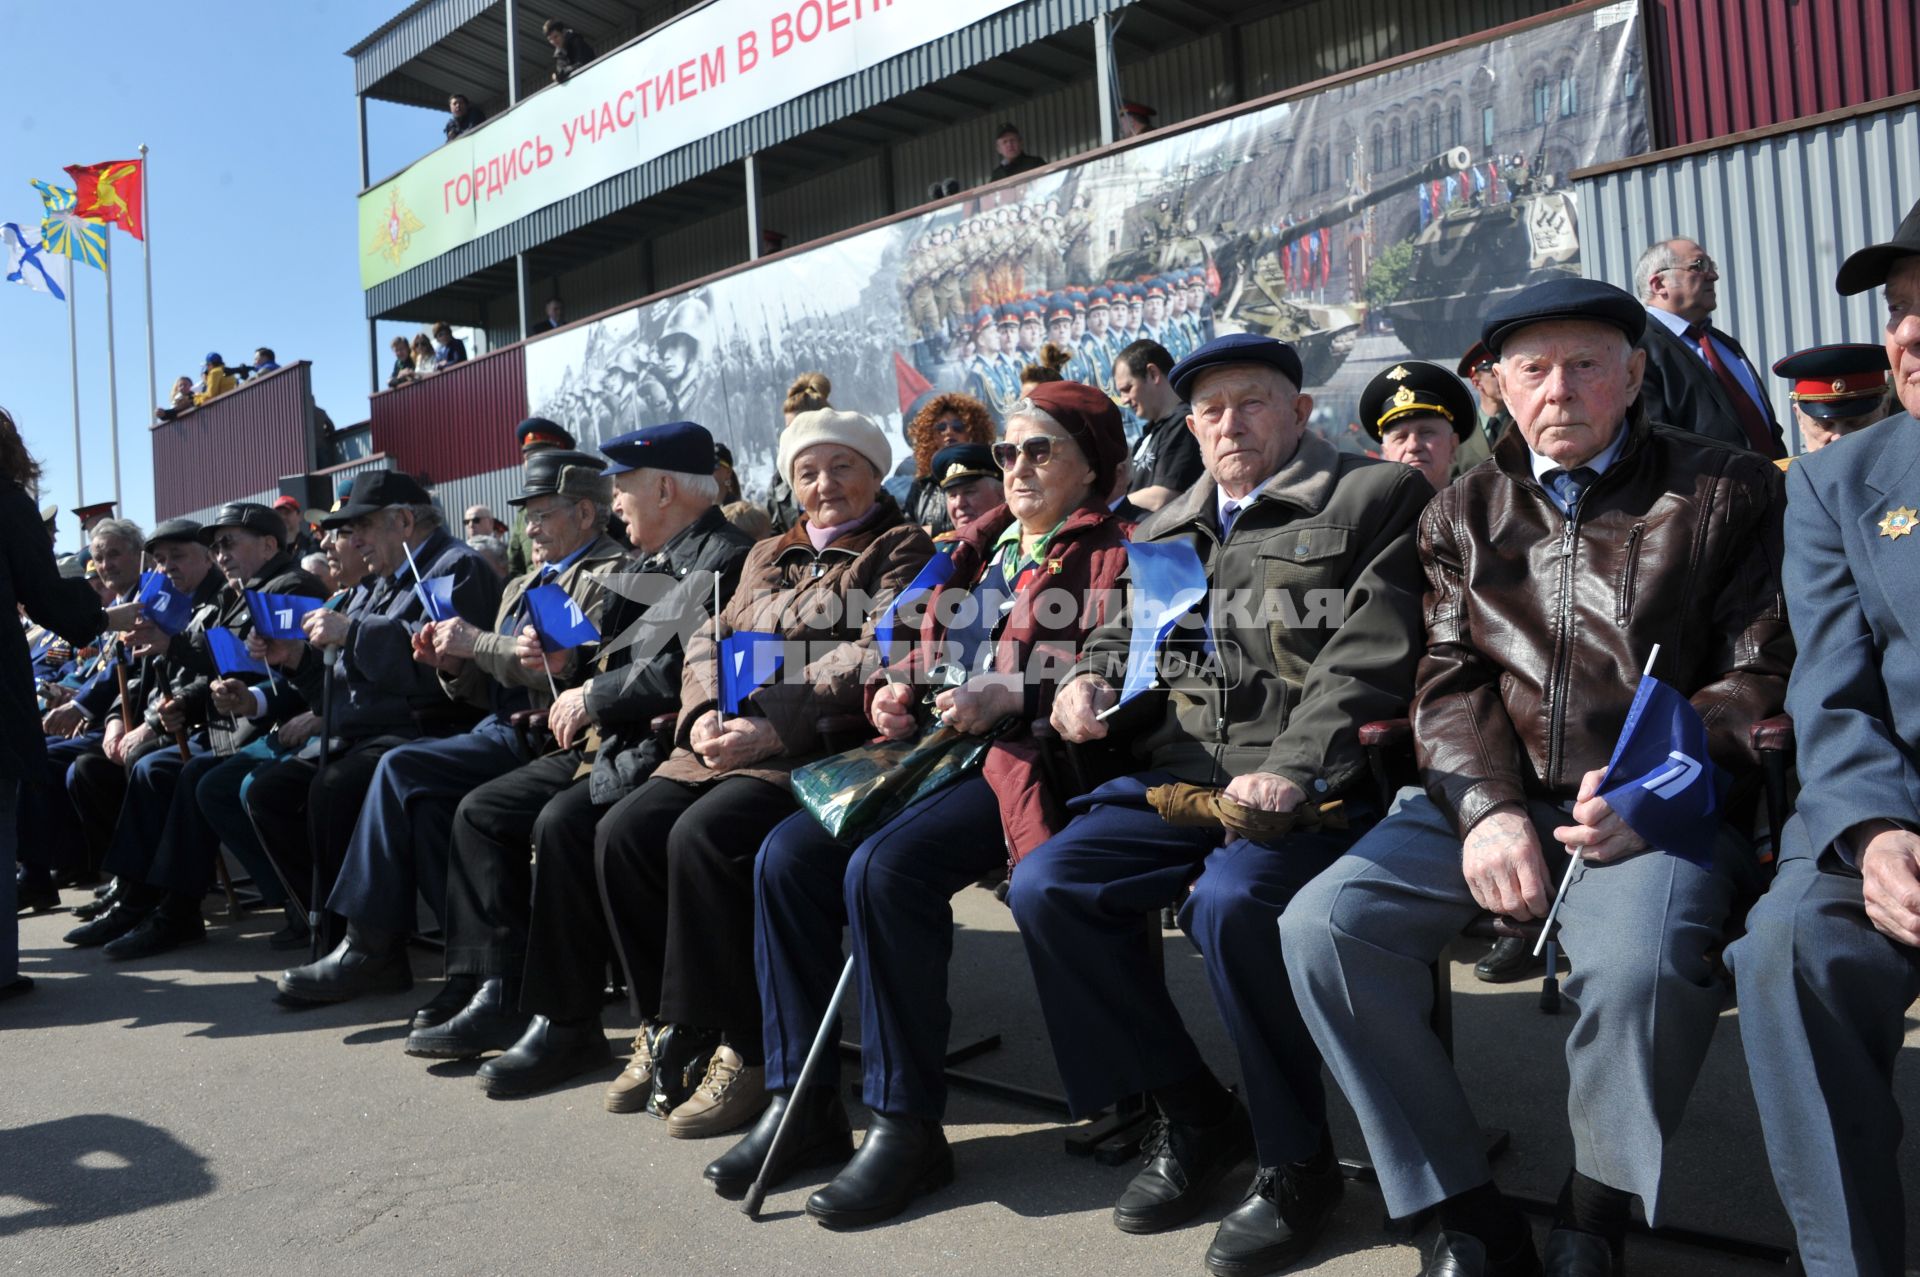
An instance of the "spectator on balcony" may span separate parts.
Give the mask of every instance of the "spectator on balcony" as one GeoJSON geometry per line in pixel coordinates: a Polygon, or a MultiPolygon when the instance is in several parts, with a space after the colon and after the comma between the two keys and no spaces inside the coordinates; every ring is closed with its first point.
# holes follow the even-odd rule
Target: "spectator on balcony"
{"type": "Polygon", "coordinates": [[[451,141],[484,122],[487,116],[480,108],[471,104],[465,95],[456,93],[449,97],[449,118],[444,124],[443,129],[447,141],[451,141]]]}
{"type": "Polygon", "coordinates": [[[1118,113],[1119,138],[1123,140],[1139,136],[1153,128],[1152,120],[1158,112],[1150,106],[1136,102],[1129,101],[1122,103],[1118,113]]]}
{"type": "Polygon", "coordinates": [[[206,357],[203,370],[203,380],[194,396],[195,404],[202,404],[237,387],[238,381],[227,369],[221,356],[216,352],[210,352],[206,357]]]}
{"type": "Polygon", "coordinates": [[[397,336],[390,341],[390,349],[394,356],[394,361],[387,384],[388,388],[392,389],[409,383],[415,379],[415,364],[412,346],[406,338],[397,336]]]}
{"type": "Polygon", "coordinates": [[[251,373],[257,375],[279,370],[280,366],[272,349],[264,346],[259,348],[254,352],[251,373]]]}
{"type": "Polygon", "coordinates": [[[464,343],[454,335],[450,326],[444,321],[435,324],[432,330],[432,346],[434,353],[434,370],[438,371],[450,365],[466,361],[469,357],[464,343]]]}
{"type": "Polygon", "coordinates": [[[1003,125],[995,136],[994,147],[1001,160],[990,172],[989,181],[996,182],[1015,175],[1043,167],[1047,162],[1046,158],[1024,153],[1022,135],[1016,125],[1010,122],[1003,125]]]}
{"type": "Polygon", "coordinates": [[[171,421],[184,412],[192,409],[195,405],[194,385],[190,377],[183,376],[176,379],[173,387],[169,406],[156,410],[156,419],[160,421],[171,421]]]}
{"type": "Polygon", "coordinates": [[[544,310],[544,319],[535,326],[537,331],[551,331],[563,326],[565,322],[563,301],[555,296],[546,302],[544,310]]]}
{"type": "Polygon", "coordinates": [[[548,18],[544,25],[544,35],[553,50],[554,68],[552,78],[553,83],[563,83],[598,56],[592,45],[582,36],[558,18],[548,18]]]}
{"type": "Polygon", "coordinates": [[[414,381],[438,371],[437,356],[432,338],[426,332],[415,334],[411,347],[414,381]]]}

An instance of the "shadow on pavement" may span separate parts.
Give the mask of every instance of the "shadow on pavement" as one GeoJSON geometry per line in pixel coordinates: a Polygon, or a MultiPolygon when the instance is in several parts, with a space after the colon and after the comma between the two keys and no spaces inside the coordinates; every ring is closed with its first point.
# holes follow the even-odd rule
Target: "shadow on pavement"
{"type": "Polygon", "coordinates": [[[0,1217],[0,1238],[40,1228],[62,1227],[131,1214],[153,1207],[209,1195],[217,1184],[204,1159],[164,1129],[129,1118],[105,1114],[86,1114],[0,1131],[7,1156],[0,1160],[0,1198],[15,1197],[35,1204],[37,1208],[0,1217]]]}

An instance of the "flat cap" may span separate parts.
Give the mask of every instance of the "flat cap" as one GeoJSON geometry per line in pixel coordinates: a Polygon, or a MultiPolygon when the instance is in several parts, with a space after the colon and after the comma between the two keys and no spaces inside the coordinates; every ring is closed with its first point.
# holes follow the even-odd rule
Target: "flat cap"
{"type": "Polygon", "coordinates": [[[605,473],[609,476],[640,469],[653,469],[676,473],[711,475],[716,465],[716,449],[711,433],[702,425],[687,420],[641,428],[621,434],[603,443],[600,450],[609,460],[605,473]]]}
{"type": "Polygon", "coordinates": [[[533,417],[522,421],[516,428],[516,438],[519,446],[523,451],[529,447],[548,447],[572,450],[578,447],[573,435],[564,428],[548,419],[533,417]]]}
{"type": "Polygon", "coordinates": [[[1177,396],[1190,402],[1193,387],[1200,374],[1219,367],[1240,364],[1259,364],[1271,367],[1280,372],[1298,389],[1303,383],[1303,368],[1301,358],[1293,346],[1270,337],[1249,333],[1235,333],[1216,337],[1177,363],[1168,373],[1168,380],[1177,396]]]}
{"type": "Polygon", "coordinates": [[[1465,439],[1479,421],[1474,398],[1455,375],[1439,365],[1408,359],[1395,364],[1375,376],[1364,389],[1359,401],[1360,425],[1377,441],[1383,438],[1385,430],[1403,421],[1423,416],[1438,416],[1449,423],[1457,439],[1465,439]]]}
{"type": "Polygon", "coordinates": [[[1000,478],[1000,473],[993,460],[990,445],[977,443],[965,443],[945,447],[936,452],[932,459],[930,472],[942,490],[984,477],[1000,478]]]}
{"type": "Polygon", "coordinates": [[[1589,321],[1605,323],[1622,331],[1630,343],[1638,342],[1648,322],[1644,306],[1629,293],[1603,281],[1567,277],[1532,285],[1494,305],[1484,316],[1480,341],[1495,358],[1501,354],[1504,341],[1523,328],[1540,323],[1559,321],[1589,321]]]}
{"type": "Polygon", "coordinates": [[[345,502],[329,514],[322,522],[323,527],[332,528],[343,527],[366,515],[397,505],[426,505],[432,503],[432,498],[411,475],[389,469],[362,471],[354,477],[353,485],[345,502]]]}
{"type": "Polygon", "coordinates": [[[184,518],[172,518],[159,523],[147,538],[144,548],[150,551],[160,544],[166,542],[201,542],[202,525],[196,521],[184,518]]]}
{"type": "Polygon", "coordinates": [[[1890,366],[1885,348],[1879,345],[1847,343],[1808,348],[1783,358],[1772,365],[1772,372],[1794,382],[1790,395],[1796,407],[1811,417],[1824,420],[1857,416],[1876,409],[1883,400],[1888,386],[1887,373],[1890,366]]]}
{"type": "Polygon", "coordinates": [[[1853,295],[1884,284],[1887,280],[1894,262],[1905,257],[1920,255],[1920,202],[1916,202],[1900,224],[1891,240],[1856,251],[1843,262],[1836,277],[1836,290],[1843,295],[1853,295]]]}
{"type": "Polygon", "coordinates": [[[225,505],[199,530],[199,538],[210,545],[219,529],[236,528],[259,535],[270,536],[284,549],[286,534],[284,521],[267,506],[254,502],[238,502],[225,505]]]}
{"type": "Polygon", "coordinates": [[[586,499],[607,503],[612,497],[611,480],[602,474],[608,463],[601,457],[579,451],[549,449],[532,454],[524,461],[522,491],[509,499],[509,505],[522,506],[539,497],[556,495],[567,498],[586,499]]]}

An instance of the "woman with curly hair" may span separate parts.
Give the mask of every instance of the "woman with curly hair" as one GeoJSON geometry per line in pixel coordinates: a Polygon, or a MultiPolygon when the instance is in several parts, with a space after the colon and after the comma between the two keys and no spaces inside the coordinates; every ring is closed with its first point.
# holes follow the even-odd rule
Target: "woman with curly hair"
{"type": "Polygon", "coordinates": [[[943,393],[928,401],[908,426],[907,435],[914,451],[915,475],[904,505],[907,516],[934,536],[953,529],[938,477],[931,473],[933,457],[943,448],[964,443],[991,444],[995,437],[995,425],[992,415],[981,401],[960,393],[943,393]]]}

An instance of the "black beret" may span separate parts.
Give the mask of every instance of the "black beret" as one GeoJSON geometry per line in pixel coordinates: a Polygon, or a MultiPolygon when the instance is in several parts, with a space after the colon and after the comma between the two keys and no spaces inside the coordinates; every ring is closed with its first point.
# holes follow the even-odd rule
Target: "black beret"
{"type": "Polygon", "coordinates": [[[1382,439],[1385,430],[1403,419],[1420,416],[1439,416],[1449,422],[1457,439],[1466,439],[1478,422],[1476,403],[1466,386],[1451,372],[1435,364],[1410,360],[1399,362],[1375,376],[1364,389],[1359,401],[1360,425],[1376,440],[1382,439]]]}
{"type": "Polygon", "coordinates": [[[1894,262],[1904,257],[1920,255],[1920,202],[1916,202],[1900,224],[1891,240],[1856,251],[1843,262],[1836,277],[1836,290],[1843,295],[1853,295],[1884,284],[1887,280],[1894,262]]]}
{"type": "Polygon", "coordinates": [[[155,527],[145,542],[145,548],[150,551],[163,542],[202,542],[202,525],[196,521],[184,518],[174,518],[163,521],[155,527]]]}
{"type": "Polygon", "coordinates": [[[1000,478],[1000,471],[993,461],[991,446],[979,443],[963,443],[942,448],[932,457],[930,473],[943,491],[952,486],[986,477],[1000,478]]]}
{"type": "Polygon", "coordinates": [[[711,475],[716,467],[715,445],[709,430],[696,423],[683,421],[662,424],[626,432],[601,444],[601,450],[610,460],[605,473],[612,475],[640,469],[654,469],[677,473],[711,475]]]}
{"type": "Polygon", "coordinates": [[[508,500],[510,505],[521,506],[541,496],[553,495],[607,501],[611,500],[610,481],[600,473],[608,466],[604,458],[579,451],[548,449],[531,455],[524,461],[522,492],[508,500]]]}
{"type": "Polygon", "coordinates": [[[226,504],[200,529],[199,538],[210,545],[219,529],[237,528],[260,535],[273,537],[284,549],[287,535],[285,524],[277,513],[265,505],[253,502],[239,502],[226,504]]]}
{"type": "Polygon", "coordinates": [[[518,444],[523,450],[530,445],[540,445],[571,450],[577,448],[576,439],[569,431],[548,419],[533,417],[522,421],[516,429],[516,437],[518,444]]]}
{"type": "Polygon", "coordinates": [[[1645,307],[1628,292],[1602,281],[1567,277],[1543,282],[1524,289],[1493,306],[1484,317],[1480,341],[1495,358],[1501,354],[1504,341],[1520,329],[1539,323],[1557,321],[1593,321],[1607,324],[1622,330],[1630,344],[1639,342],[1647,321],[1645,307]]]}
{"type": "Polygon", "coordinates": [[[328,528],[343,527],[367,515],[395,505],[428,505],[433,499],[411,476],[399,471],[383,469],[360,472],[354,477],[353,485],[345,502],[322,521],[322,526],[328,528]]]}
{"type": "Polygon", "coordinates": [[[1176,394],[1183,400],[1191,401],[1191,389],[1199,374],[1216,367],[1235,364],[1263,364],[1279,370],[1298,390],[1303,384],[1303,368],[1301,358],[1293,346],[1269,337],[1248,333],[1234,333],[1218,337],[1202,346],[1175,364],[1168,374],[1168,380],[1176,394]]]}

